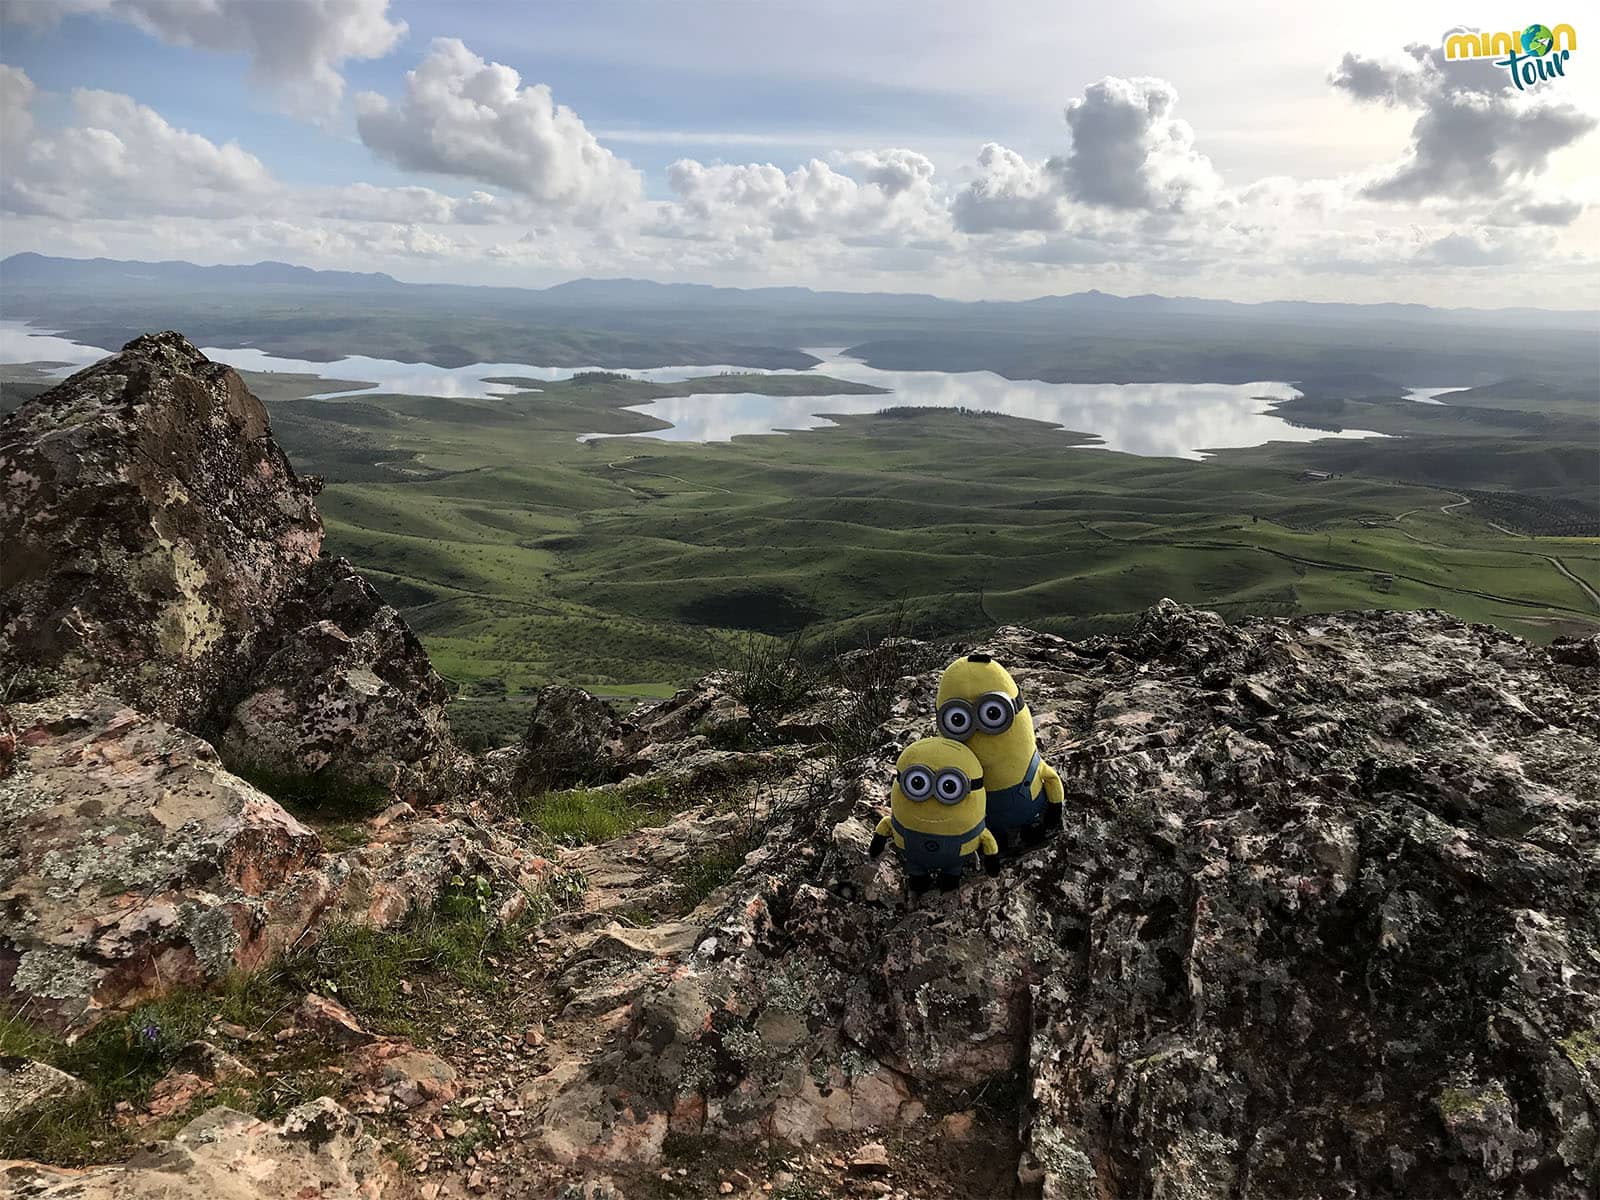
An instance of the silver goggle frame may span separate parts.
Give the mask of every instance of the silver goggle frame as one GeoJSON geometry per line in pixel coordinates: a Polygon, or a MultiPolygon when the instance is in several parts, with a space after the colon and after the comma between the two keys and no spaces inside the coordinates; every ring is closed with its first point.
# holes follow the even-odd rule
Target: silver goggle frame
{"type": "Polygon", "coordinates": [[[920,803],[932,798],[945,805],[959,804],[973,792],[983,787],[983,777],[972,779],[958,768],[949,767],[934,771],[926,766],[913,765],[897,773],[896,778],[902,793],[913,802],[920,803]]]}
{"type": "Polygon", "coordinates": [[[1026,706],[1020,694],[1014,697],[1002,691],[992,691],[980,695],[974,703],[956,697],[938,706],[937,721],[940,735],[959,741],[967,741],[974,733],[997,734],[1004,733],[1026,706]],[[1004,719],[987,721],[981,720],[986,708],[994,704],[1003,709],[1004,719]]]}

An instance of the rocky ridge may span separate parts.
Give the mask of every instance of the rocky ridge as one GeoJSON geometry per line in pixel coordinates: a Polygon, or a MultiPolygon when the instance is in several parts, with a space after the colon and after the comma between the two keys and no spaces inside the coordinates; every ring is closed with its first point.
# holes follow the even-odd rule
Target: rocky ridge
{"type": "Polygon", "coordinates": [[[154,717],[222,741],[259,767],[282,772],[330,771],[395,789],[410,798],[435,794],[452,754],[443,709],[447,691],[409,628],[343,560],[320,559],[322,526],[313,501],[321,481],[298,476],[272,437],[267,411],[232,369],[209,361],[180,335],[170,332],[143,337],[23,405],[0,422],[0,564],[0,661],[51,691],[106,691],[154,717]]]}
{"type": "Polygon", "coordinates": [[[653,1163],[675,1133],[789,1142],[888,1128],[913,1129],[995,1085],[1019,1087],[1020,1176],[1049,1196],[1589,1195],[1600,1182],[1600,773],[1600,639],[1558,642],[1548,650],[1434,613],[1339,614],[1229,626],[1213,615],[1166,603],[1146,613],[1131,636],[1075,643],[1018,629],[999,630],[983,647],[1012,667],[1070,795],[1063,836],[951,897],[909,904],[894,866],[864,855],[896,749],[925,728],[938,674],[908,676],[882,748],[829,780],[780,783],[769,801],[783,814],[687,950],[648,965],[649,986],[622,988],[621,1037],[562,1080],[541,1080],[523,1096],[546,1152],[585,1161],[653,1163]]]}
{"type": "Polygon", "coordinates": [[[176,985],[204,983],[255,967],[333,917],[391,924],[433,895],[442,880],[481,870],[527,886],[534,870],[523,849],[437,815],[385,823],[358,854],[324,855],[321,837],[237,772],[366,793],[414,809],[448,795],[472,795],[476,766],[452,744],[445,718],[446,687],[407,625],[344,560],[318,557],[323,530],[313,502],[319,482],[299,477],[272,438],[267,411],[230,368],[210,362],[177,333],[146,336],[25,404],[0,422],[0,663],[0,996],[48,1023],[68,1028],[176,985]]]}
{"type": "MultiPolygon", "coordinates": [[[[28,1019],[73,1029],[178,984],[205,984],[317,938],[333,919],[393,925],[464,874],[493,887],[478,900],[515,932],[492,966],[513,987],[486,995],[443,978],[407,980],[411,1036],[374,1033],[327,995],[305,995],[250,1029],[214,1019],[124,1123],[142,1129],[219,1102],[243,1076],[275,1077],[314,1044],[323,1099],[268,1121],[214,1106],[127,1163],[80,1172],[0,1163],[9,1190],[46,1196],[221,1195],[231,1179],[313,1180],[324,1196],[675,1197],[707,1194],[1247,1198],[1322,1196],[1582,1197],[1600,1186],[1600,637],[1538,646],[1436,613],[1342,613],[1242,624],[1164,601],[1123,636],[1076,641],[1005,627],[981,643],[1017,675],[1069,797],[1061,836],[952,894],[909,901],[894,861],[865,856],[897,749],[927,731],[941,662],[966,648],[886,642],[778,712],[750,712],[738,676],[717,674],[622,719],[575,689],[547,689],[522,744],[467,762],[448,741],[440,682],[405,624],[345,564],[316,557],[316,514],[249,394],[175,335],[157,335],[68,381],[0,423],[0,477],[23,481],[0,505],[0,649],[28,671],[0,717],[0,987],[28,1019]],[[275,771],[347,773],[391,802],[344,851],[228,767],[250,759],[275,771]],[[597,845],[560,846],[512,809],[513,795],[572,785],[655,814],[643,827],[597,845]],[[553,873],[583,874],[588,888],[539,924],[508,924],[553,873]],[[888,680],[894,701],[878,711],[850,680],[888,680]],[[838,758],[844,727],[866,752],[838,758]]],[[[25,1060],[0,1057],[0,1119],[74,1097],[73,1082],[25,1060]]]]}

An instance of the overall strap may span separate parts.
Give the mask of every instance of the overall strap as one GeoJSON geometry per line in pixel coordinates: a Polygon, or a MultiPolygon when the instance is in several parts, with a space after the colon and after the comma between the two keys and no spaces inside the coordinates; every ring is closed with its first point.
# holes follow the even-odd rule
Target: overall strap
{"type": "Polygon", "coordinates": [[[1042,758],[1040,752],[1036,749],[1033,754],[1026,772],[1020,785],[1030,787],[1035,779],[1042,764],[1042,758]]]}
{"type": "Polygon", "coordinates": [[[981,836],[986,829],[986,819],[980,819],[974,827],[958,835],[933,833],[908,829],[895,817],[891,813],[890,820],[892,829],[907,841],[914,837],[950,837],[954,838],[961,844],[981,836]]]}

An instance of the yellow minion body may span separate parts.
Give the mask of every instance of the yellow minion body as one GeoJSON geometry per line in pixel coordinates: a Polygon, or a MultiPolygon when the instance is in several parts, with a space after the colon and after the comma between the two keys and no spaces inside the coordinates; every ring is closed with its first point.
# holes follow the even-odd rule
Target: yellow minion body
{"type": "Polygon", "coordinates": [[[903,750],[896,761],[896,773],[890,796],[891,812],[876,826],[872,852],[875,856],[890,839],[901,853],[910,885],[917,890],[937,880],[944,889],[956,886],[971,854],[979,854],[992,874],[999,847],[986,825],[986,798],[979,759],[960,742],[938,737],[921,739],[903,750]]]}
{"type": "Polygon", "coordinates": [[[942,674],[935,704],[940,734],[962,742],[980,761],[985,781],[988,827],[1002,842],[1012,831],[1025,830],[1035,839],[1059,821],[1064,792],[1058,773],[1040,757],[1031,714],[1010,672],[986,654],[976,653],[954,660],[942,674]]]}

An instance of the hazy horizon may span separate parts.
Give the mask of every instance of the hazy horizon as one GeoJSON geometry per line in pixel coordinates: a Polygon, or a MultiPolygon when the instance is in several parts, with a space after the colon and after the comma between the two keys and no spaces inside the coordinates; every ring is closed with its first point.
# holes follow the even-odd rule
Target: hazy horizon
{"type": "Polygon", "coordinates": [[[1205,303],[1252,305],[1291,304],[1346,304],[1370,307],[1405,305],[1441,312],[1492,313],[1505,310],[1517,310],[1593,314],[1600,310],[1583,305],[1537,304],[1523,305],[1424,305],[1419,302],[1373,300],[1369,301],[1315,300],[1293,295],[1277,295],[1249,301],[1190,293],[1139,292],[1120,293],[1090,285],[1072,292],[1049,292],[997,299],[953,296],[934,291],[892,291],[885,288],[818,287],[812,284],[777,280],[763,283],[731,284],[695,279],[656,278],[644,275],[576,274],[537,285],[487,281],[405,278],[393,271],[362,271],[346,268],[326,268],[279,259],[199,262],[191,259],[121,259],[108,256],[68,257],[36,251],[21,251],[0,260],[0,265],[28,254],[83,263],[102,262],[133,265],[162,266],[177,265],[201,268],[244,268],[273,266],[331,274],[340,273],[382,276],[401,286],[449,286],[547,291],[578,283],[623,284],[698,287],[740,291],[797,290],[821,294],[929,299],[956,304],[985,303],[1017,303],[1097,294],[1110,300],[1156,299],[1205,303]]]}

